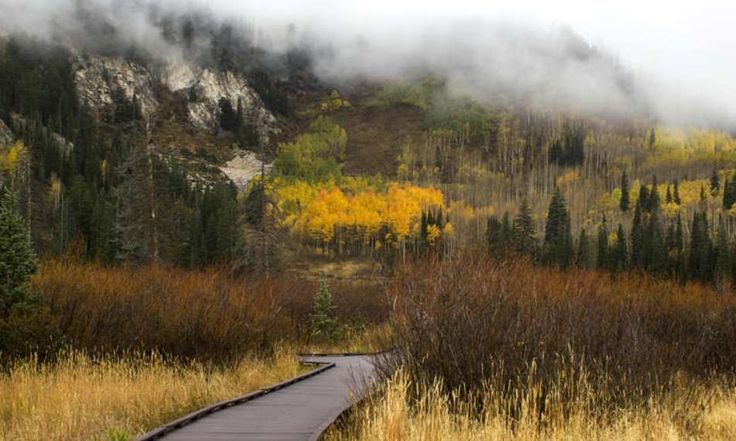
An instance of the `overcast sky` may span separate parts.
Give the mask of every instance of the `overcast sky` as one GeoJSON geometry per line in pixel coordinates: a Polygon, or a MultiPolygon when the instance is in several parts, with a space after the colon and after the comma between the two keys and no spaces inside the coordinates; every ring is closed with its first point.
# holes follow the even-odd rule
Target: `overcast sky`
{"type": "Polygon", "coordinates": [[[384,32],[388,34],[422,28],[422,23],[435,23],[438,19],[499,18],[535,23],[539,27],[567,25],[593,44],[610,50],[635,72],[656,77],[670,92],[699,96],[736,116],[736,0],[662,1],[634,0],[600,1],[590,0],[530,0],[498,1],[377,0],[339,1],[324,0],[296,1],[271,0],[253,7],[242,1],[208,0],[210,7],[225,14],[242,14],[259,17],[262,23],[280,24],[291,22],[307,25],[318,24],[321,32],[364,34],[369,37],[384,32]]]}
{"type": "MultiPolygon", "coordinates": [[[[472,40],[482,40],[487,37],[474,31],[465,32],[464,23],[474,23],[469,29],[500,20],[520,23],[543,31],[562,26],[569,26],[592,44],[609,50],[628,68],[640,75],[652,77],[666,86],[656,93],[700,98],[706,104],[736,116],[736,0],[665,1],[625,0],[599,2],[592,0],[547,1],[543,0],[485,1],[455,0],[450,1],[422,0],[183,0],[132,0],[160,4],[170,8],[185,9],[195,5],[205,5],[217,16],[230,19],[238,17],[260,30],[264,44],[282,44],[288,24],[294,24],[302,35],[308,34],[320,44],[329,43],[349,47],[337,68],[344,69],[353,62],[357,70],[370,68],[383,69],[392,67],[376,65],[401,64],[409,53],[420,51],[429,52],[429,57],[452,57],[452,51],[469,47],[472,40]],[[356,42],[366,42],[377,51],[392,55],[382,59],[375,54],[359,60],[356,42]],[[455,40],[449,44],[432,54],[434,48],[445,40],[455,40]]],[[[0,25],[44,33],[52,16],[64,16],[76,0],[0,0],[0,25]]],[[[121,2],[113,0],[90,0],[110,9],[115,15],[121,2]]],[[[687,106],[686,100],[662,100],[661,107],[667,108],[687,106]]],[[[488,44],[475,54],[479,58],[486,56],[488,50],[498,47],[488,44]]],[[[128,12],[118,17],[123,21],[135,22],[128,12]]],[[[509,75],[520,75],[520,71],[511,69],[509,75]]],[[[509,54],[503,61],[513,60],[514,54],[509,54]]]]}

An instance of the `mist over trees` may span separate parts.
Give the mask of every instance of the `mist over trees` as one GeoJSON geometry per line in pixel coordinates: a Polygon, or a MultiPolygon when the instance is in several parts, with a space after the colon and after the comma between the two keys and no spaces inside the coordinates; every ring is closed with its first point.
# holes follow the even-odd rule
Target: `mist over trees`
{"type": "MultiPolygon", "coordinates": [[[[19,193],[30,196],[38,188],[51,188],[53,204],[21,196],[35,242],[42,248],[104,261],[169,261],[188,266],[252,260],[263,237],[262,225],[276,225],[293,240],[332,256],[370,256],[386,260],[429,252],[450,255],[454,250],[485,242],[495,256],[527,255],[536,261],[565,268],[574,265],[617,271],[639,269],[662,275],[680,275],[688,267],[687,278],[714,282],[721,277],[702,268],[717,263],[719,275],[730,268],[733,220],[727,212],[736,200],[736,183],[726,170],[736,165],[733,139],[718,131],[675,132],[660,125],[638,104],[623,113],[572,112],[565,102],[551,101],[536,89],[516,90],[532,99],[523,99],[513,93],[503,98],[496,93],[508,86],[499,81],[490,95],[470,89],[458,90],[458,84],[475,83],[450,71],[426,72],[422,77],[372,83],[357,106],[388,111],[401,104],[422,113],[421,131],[401,145],[395,176],[357,177],[345,173],[352,127],[344,127],[331,116],[349,113],[350,103],[337,92],[319,91],[318,78],[330,78],[327,70],[341,67],[340,47],[326,60],[316,47],[306,48],[294,43],[282,51],[268,51],[250,27],[203,13],[175,13],[165,8],[152,10],[145,20],[147,33],[155,32],[155,45],[130,40],[125,27],[89,4],[75,12],[87,34],[59,34],[92,53],[128,57],[148,64],[166,56],[186,56],[203,67],[242,73],[267,107],[283,121],[301,126],[268,148],[276,170],[261,187],[251,186],[242,199],[227,181],[198,177],[184,162],[161,155],[151,148],[150,132],[158,130],[163,121],[145,119],[137,96],[113,89],[111,105],[97,115],[80,104],[74,83],[70,49],[28,38],[10,38],[4,41],[0,66],[0,107],[5,121],[30,148],[19,193]],[[110,46],[87,46],[105,34],[110,46]],[[693,185],[703,186],[696,204],[691,196],[693,185]],[[304,94],[322,101],[304,108],[304,94]],[[710,210],[716,197],[723,208],[717,213],[710,210]],[[676,155],[681,147],[689,149],[686,159],[676,155]],[[681,184],[687,186],[687,201],[683,202],[681,184]]],[[[625,99],[641,97],[635,81],[615,60],[569,31],[547,37],[562,45],[550,54],[555,63],[571,62],[578,67],[591,63],[607,72],[615,87],[625,99]]],[[[218,103],[218,135],[254,149],[261,143],[258,130],[244,119],[243,103],[222,98],[218,103]]],[[[494,39],[518,34],[519,29],[503,25],[494,31],[494,39]]],[[[568,87],[554,75],[545,84],[568,87]]]]}
{"type": "MultiPolygon", "coordinates": [[[[284,97],[266,72],[286,76],[290,70],[309,68],[324,81],[339,84],[362,79],[414,81],[428,75],[445,77],[454,96],[472,96],[482,103],[526,104],[535,108],[561,108],[568,112],[595,113],[618,117],[647,115],[664,122],[709,124],[733,130],[735,122],[728,100],[718,109],[723,94],[703,95],[703,85],[688,81],[686,90],[662,79],[672,75],[651,67],[643,73],[629,69],[626,54],[606,49],[606,42],[593,41],[564,24],[552,26],[531,17],[510,19],[490,8],[473,19],[448,15],[443,21],[431,17],[436,6],[427,8],[429,17],[419,14],[409,19],[397,15],[401,7],[385,8],[380,18],[354,17],[359,9],[351,4],[334,4],[332,8],[341,12],[342,20],[327,20],[324,14],[293,15],[290,0],[278,1],[271,7],[213,2],[134,1],[108,2],[104,0],[60,1],[33,0],[23,8],[10,8],[0,25],[13,32],[26,32],[49,41],[61,42],[99,54],[130,57],[149,61],[188,60],[200,65],[248,72],[255,88],[271,109],[283,115],[288,111],[284,97]],[[272,8],[282,12],[274,19],[272,8]],[[461,60],[455,60],[459,53],[466,54],[461,60]]],[[[727,60],[713,60],[722,71],[729,67],[727,60]]]]}

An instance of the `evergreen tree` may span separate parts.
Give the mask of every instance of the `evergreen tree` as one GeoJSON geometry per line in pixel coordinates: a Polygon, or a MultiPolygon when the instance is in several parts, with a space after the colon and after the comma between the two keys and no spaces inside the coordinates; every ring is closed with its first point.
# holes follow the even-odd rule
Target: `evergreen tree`
{"type": "Polygon", "coordinates": [[[650,204],[649,205],[650,199],[649,190],[646,185],[641,184],[640,188],[639,195],[637,202],[638,207],[639,206],[642,211],[648,211],[650,204]]]}
{"type": "Polygon", "coordinates": [[[710,181],[710,191],[712,196],[716,196],[719,194],[720,186],[720,180],[716,169],[714,169],[710,181]]]}
{"type": "Polygon", "coordinates": [[[679,212],[675,220],[669,223],[665,240],[665,248],[667,263],[667,270],[670,275],[683,277],[684,270],[683,266],[684,262],[683,249],[684,246],[681,216],[679,212]]]}
{"type": "Polygon", "coordinates": [[[631,236],[631,265],[634,267],[641,267],[643,254],[642,250],[643,246],[643,231],[642,218],[641,199],[639,199],[635,207],[634,218],[633,217],[631,236]]]}
{"type": "Polygon", "coordinates": [[[678,205],[681,205],[681,201],[679,191],[679,183],[677,179],[675,179],[674,183],[673,198],[673,202],[678,205]]]}
{"type": "Polygon", "coordinates": [[[573,126],[567,128],[562,140],[556,140],[550,145],[549,152],[549,162],[561,165],[578,165],[584,163],[585,153],[585,130],[579,126],[573,126]]]}
{"type": "MultiPolygon", "coordinates": [[[[137,143],[130,150],[126,158],[120,165],[116,173],[119,182],[115,189],[114,193],[117,204],[115,224],[119,226],[117,233],[119,241],[116,259],[122,261],[147,261],[154,260],[155,252],[155,239],[157,228],[157,218],[152,214],[156,212],[157,201],[152,169],[149,165],[153,159],[148,147],[137,143]]],[[[86,215],[89,197],[85,191],[84,181],[78,177],[71,186],[70,193],[70,199],[84,204],[84,206],[72,207],[72,211],[79,216],[84,215],[81,219],[82,227],[87,224],[86,215]]]]}
{"type": "MultiPolygon", "coordinates": [[[[260,183],[253,185],[245,200],[244,208],[245,210],[245,220],[248,224],[257,229],[261,228],[265,213],[263,211],[266,204],[264,200],[266,197],[264,186],[260,183]]],[[[426,213],[422,212],[422,219],[426,221],[426,213]]]]}
{"type": "Polygon", "coordinates": [[[534,227],[531,210],[526,199],[523,199],[521,207],[518,216],[514,219],[513,226],[513,240],[515,251],[522,254],[534,254],[536,247],[536,233],[534,227]]]}
{"type": "Polygon", "coordinates": [[[629,182],[627,174],[625,169],[622,174],[621,181],[621,192],[620,207],[621,211],[625,212],[629,210],[630,206],[629,193],[630,191],[629,186],[629,182]]]}
{"type": "Polygon", "coordinates": [[[598,230],[597,251],[597,268],[602,271],[608,267],[609,257],[609,233],[606,224],[605,217],[598,230]]]}
{"type": "Polygon", "coordinates": [[[614,250],[612,251],[611,262],[612,268],[616,271],[621,271],[627,268],[627,260],[628,254],[625,233],[623,227],[619,222],[616,237],[616,242],[614,250]]]}
{"type": "Polygon", "coordinates": [[[666,271],[667,263],[666,258],[667,254],[664,240],[657,214],[656,212],[649,216],[649,223],[646,230],[645,249],[646,254],[645,259],[645,266],[647,270],[655,274],[662,274],[666,271]]]}
{"type": "Polygon", "coordinates": [[[232,102],[229,99],[222,97],[219,102],[220,114],[220,127],[224,130],[228,131],[237,132],[240,127],[242,121],[239,118],[238,112],[233,108],[232,102]]]}
{"type": "Polygon", "coordinates": [[[656,176],[655,174],[653,178],[652,189],[649,197],[649,201],[648,212],[653,213],[659,210],[661,205],[661,200],[658,191],[658,185],[656,176]]]}
{"type": "Polygon", "coordinates": [[[15,308],[28,303],[30,299],[30,292],[28,284],[31,275],[35,272],[37,265],[37,260],[31,245],[30,233],[23,219],[17,212],[17,202],[15,196],[7,189],[0,187],[0,282],[0,319],[7,318],[11,311],[15,308]]]}
{"type": "Polygon", "coordinates": [[[709,266],[709,259],[711,252],[711,245],[708,230],[707,218],[705,212],[696,212],[693,217],[691,228],[690,243],[687,264],[687,269],[689,277],[696,280],[707,282],[710,271],[709,266]]]}
{"type": "Polygon", "coordinates": [[[736,180],[729,181],[727,177],[724,184],[723,199],[723,208],[727,210],[731,208],[736,201],[736,180]]]}
{"type": "Polygon", "coordinates": [[[591,249],[591,245],[587,234],[585,228],[581,228],[580,235],[578,241],[578,247],[576,255],[576,262],[579,267],[584,268],[592,268],[595,263],[593,258],[593,254],[591,249]]]}
{"type": "Polygon", "coordinates": [[[718,228],[716,235],[716,242],[714,246],[714,263],[713,268],[717,279],[721,279],[726,277],[729,275],[731,260],[729,240],[726,229],[725,223],[722,217],[719,217],[718,228]]]}
{"type": "Polygon", "coordinates": [[[650,149],[653,149],[655,145],[656,141],[656,134],[655,129],[653,126],[650,130],[649,139],[649,145],[650,149]]]}
{"type": "Polygon", "coordinates": [[[726,209],[731,208],[727,206],[729,195],[730,189],[730,185],[729,180],[727,175],[724,180],[723,193],[722,197],[723,203],[723,208],[726,209]]]}
{"type": "Polygon", "coordinates": [[[668,183],[666,191],[666,196],[665,200],[666,204],[670,204],[673,203],[672,193],[671,191],[671,187],[668,183]]]}
{"type": "Polygon", "coordinates": [[[504,232],[504,227],[501,221],[497,217],[493,216],[488,220],[486,235],[488,251],[492,257],[499,259],[505,256],[507,247],[506,238],[504,232]]]}
{"type": "Polygon", "coordinates": [[[429,226],[428,222],[427,213],[423,210],[421,215],[420,232],[420,243],[422,244],[426,244],[428,236],[428,226],[429,226]]]}
{"type": "Polygon", "coordinates": [[[675,258],[673,271],[680,274],[680,278],[685,276],[685,265],[684,242],[684,236],[682,224],[682,216],[678,213],[676,221],[675,235],[673,244],[673,248],[675,251],[675,258]]]}
{"type": "Polygon", "coordinates": [[[340,339],[342,335],[342,331],[335,315],[332,297],[323,275],[319,281],[319,289],[315,298],[314,303],[312,319],[312,336],[320,340],[331,341],[336,341],[340,339]]]}
{"type": "Polygon", "coordinates": [[[444,218],[442,209],[440,208],[438,211],[437,215],[432,224],[436,226],[441,231],[443,230],[445,221],[444,218]]]}
{"type": "Polygon", "coordinates": [[[509,251],[511,247],[513,239],[513,228],[512,223],[510,220],[509,213],[505,212],[501,222],[504,247],[505,252],[509,251]]]}
{"type": "Polygon", "coordinates": [[[545,261],[549,264],[557,264],[562,267],[567,267],[571,263],[573,255],[570,219],[565,200],[558,188],[554,194],[549,207],[547,219],[545,227],[544,250],[545,261]]]}

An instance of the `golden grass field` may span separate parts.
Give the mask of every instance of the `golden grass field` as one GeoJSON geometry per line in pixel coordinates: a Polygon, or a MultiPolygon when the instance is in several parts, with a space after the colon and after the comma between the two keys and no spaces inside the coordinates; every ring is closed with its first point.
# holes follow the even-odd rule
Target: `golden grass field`
{"type": "Polygon", "coordinates": [[[381,391],[373,395],[327,437],[330,441],[559,440],[653,440],[736,440],[736,345],[736,295],[720,293],[707,285],[686,284],[634,274],[616,278],[601,273],[537,268],[522,262],[499,262],[468,258],[425,263],[399,272],[389,287],[389,295],[396,300],[392,316],[394,345],[398,370],[381,391]]]}
{"type": "Polygon", "coordinates": [[[216,368],[197,363],[179,364],[167,362],[156,356],[131,355],[118,359],[92,357],[80,352],[63,353],[57,363],[46,365],[29,360],[16,363],[8,373],[0,375],[0,440],[10,441],[127,440],[196,409],[267,386],[297,375],[305,369],[299,364],[293,351],[281,349],[270,359],[245,358],[230,368],[216,368]]]}
{"type": "Polygon", "coordinates": [[[717,294],[711,287],[694,284],[683,285],[639,275],[615,279],[606,274],[538,268],[522,262],[505,264],[467,259],[410,266],[399,271],[386,286],[336,285],[336,313],[341,319],[358,318],[340,341],[320,342],[308,337],[314,286],[295,278],[264,281],[233,280],[215,271],[189,272],[157,267],[112,269],[93,266],[46,264],[33,286],[43,293],[66,338],[80,348],[107,348],[111,351],[63,352],[53,364],[23,357],[0,373],[0,441],[65,440],[127,440],[191,411],[283,380],[303,371],[294,353],[298,352],[372,352],[391,346],[400,355],[401,367],[388,382],[328,435],[329,441],[470,440],[736,440],[736,381],[734,375],[736,297],[717,294]],[[147,353],[160,351],[168,357],[137,353],[139,342],[147,353]],[[243,354],[275,353],[266,359],[243,354]],[[384,300],[391,300],[390,320],[384,300]]]}
{"type": "MultiPolygon", "coordinates": [[[[675,389],[635,408],[622,410],[603,417],[593,412],[595,393],[591,390],[590,398],[576,404],[573,411],[566,415],[552,411],[540,419],[529,406],[514,420],[503,414],[504,404],[489,390],[480,393],[486,410],[480,417],[465,404],[454,402],[443,393],[439,384],[417,386],[404,372],[399,372],[385,385],[384,389],[358,408],[343,427],[333,429],[326,439],[332,441],[436,441],[517,440],[521,441],[552,440],[660,441],[711,440],[726,441],[736,439],[736,390],[713,384],[695,388],[675,389]]],[[[534,403],[534,396],[520,394],[516,399],[534,403]]],[[[529,394],[533,395],[538,388],[531,387],[529,394]]]]}

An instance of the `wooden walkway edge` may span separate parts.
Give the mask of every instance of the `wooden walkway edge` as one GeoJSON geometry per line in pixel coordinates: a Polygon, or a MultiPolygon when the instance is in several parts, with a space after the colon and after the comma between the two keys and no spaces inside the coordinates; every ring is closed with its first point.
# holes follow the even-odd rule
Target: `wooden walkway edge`
{"type": "Polygon", "coordinates": [[[251,440],[316,441],[334,422],[345,411],[371,387],[375,377],[374,354],[351,355],[332,355],[302,356],[302,363],[320,366],[314,370],[276,385],[206,407],[156,429],[140,437],[137,441],[214,441],[251,440]]]}

